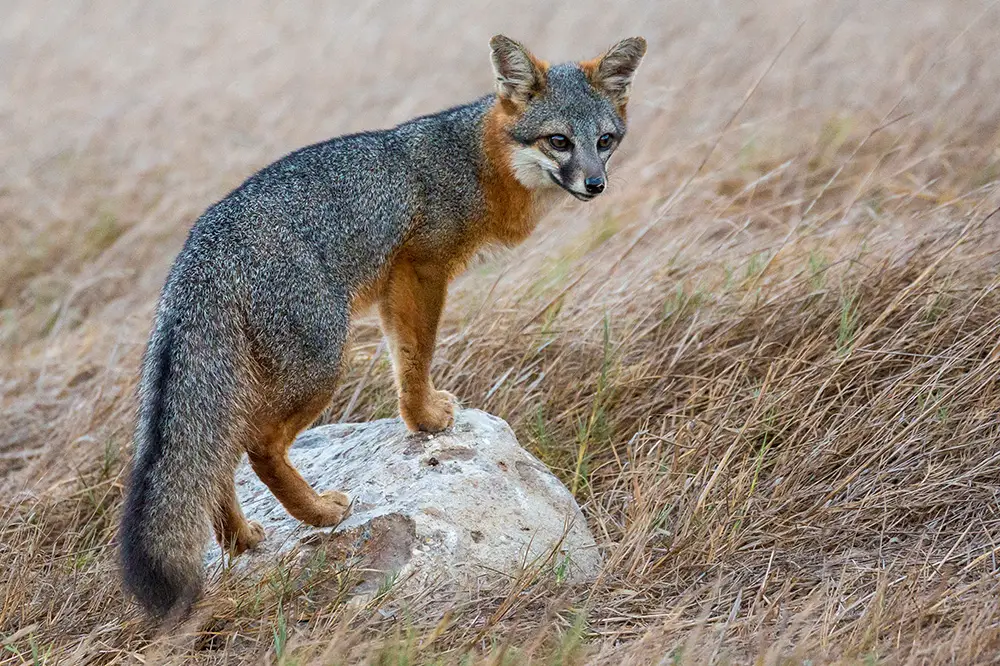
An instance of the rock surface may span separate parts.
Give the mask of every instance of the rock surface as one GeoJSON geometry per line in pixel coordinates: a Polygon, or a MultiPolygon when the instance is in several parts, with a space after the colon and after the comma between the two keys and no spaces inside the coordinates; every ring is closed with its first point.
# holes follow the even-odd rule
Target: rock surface
{"type": "MultiPolygon", "coordinates": [[[[496,581],[527,566],[550,566],[568,580],[583,581],[596,576],[601,557],[575,499],[541,462],[519,446],[511,429],[504,421],[480,410],[459,410],[454,428],[436,435],[409,434],[399,419],[323,426],[302,433],[290,450],[290,458],[314,489],[345,491],[353,500],[351,514],[335,529],[313,529],[291,518],[244,461],[236,475],[237,492],[248,519],[259,521],[266,530],[266,540],[254,551],[236,560],[250,566],[287,554],[308,557],[319,546],[331,557],[352,558],[370,573],[363,583],[370,588],[394,573],[409,581],[461,582],[496,581]]],[[[222,561],[218,546],[207,555],[210,566],[222,561]]]]}

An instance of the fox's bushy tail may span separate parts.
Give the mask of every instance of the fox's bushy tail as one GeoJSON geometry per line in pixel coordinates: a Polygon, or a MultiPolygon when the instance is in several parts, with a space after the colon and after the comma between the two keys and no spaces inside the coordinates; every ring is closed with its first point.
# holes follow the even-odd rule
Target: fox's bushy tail
{"type": "Polygon", "coordinates": [[[209,539],[212,512],[225,474],[232,475],[239,455],[233,435],[240,416],[237,406],[239,370],[232,339],[226,340],[218,328],[188,336],[160,320],[146,351],[140,388],[140,408],[134,441],[133,466],[123,511],[120,533],[120,555],[125,586],[151,614],[159,618],[189,609],[202,587],[204,551],[209,539]]]}

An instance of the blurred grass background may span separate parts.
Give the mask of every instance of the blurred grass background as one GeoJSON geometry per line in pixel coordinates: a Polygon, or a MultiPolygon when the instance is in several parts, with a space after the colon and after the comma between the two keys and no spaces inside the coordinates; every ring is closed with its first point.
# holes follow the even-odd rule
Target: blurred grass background
{"type": "MultiPolygon", "coordinates": [[[[0,490],[3,500],[0,567],[15,574],[0,583],[0,659],[41,663],[157,661],[325,663],[990,663],[1000,656],[1000,612],[997,608],[998,388],[997,187],[1000,178],[999,7],[979,1],[576,2],[130,3],[2,3],[0,42],[0,490]],[[318,574],[281,562],[264,585],[219,574],[190,634],[166,645],[145,626],[116,583],[113,538],[132,426],[136,374],[158,291],[193,219],[253,171],[297,147],[338,134],[383,127],[471,99],[491,89],[487,39],[501,31],[552,62],[593,57],[623,36],[641,33],[651,45],[634,87],[628,134],[606,194],[589,206],[568,200],[520,250],[484,258],[453,286],[434,371],[438,385],[510,421],[523,444],[547,462],[580,499],[608,560],[602,579],[586,590],[566,585],[556,570],[540,570],[459,596],[399,597],[390,590],[360,609],[342,602],[350,567],[332,564],[318,574]]],[[[361,321],[347,374],[324,420],[393,416],[394,396],[374,321],[361,321]]]]}

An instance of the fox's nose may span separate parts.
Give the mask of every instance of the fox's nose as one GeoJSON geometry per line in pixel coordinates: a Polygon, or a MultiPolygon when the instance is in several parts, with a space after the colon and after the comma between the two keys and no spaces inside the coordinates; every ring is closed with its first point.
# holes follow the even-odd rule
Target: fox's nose
{"type": "Polygon", "coordinates": [[[605,188],[605,179],[602,177],[589,177],[584,180],[584,185],[587,192],[594,195],[601,193],[605,188]]]}

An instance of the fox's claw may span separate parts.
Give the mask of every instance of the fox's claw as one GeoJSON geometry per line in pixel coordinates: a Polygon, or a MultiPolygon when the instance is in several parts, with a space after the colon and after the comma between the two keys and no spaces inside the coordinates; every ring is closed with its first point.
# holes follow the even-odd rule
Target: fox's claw
{"type": "Polygon", "coordinates": [[[419,409],[401,409],[401,414],[408,428],[412,431],[439,432],[452,426],[454,422],[454,415],[458,402],[457,398],[448,391],[433,390],[419,409]]]}
{"type": "Polygon", "coordinates": [[[349,513],[351,504],[351,500],[345,493],[334,490],[329,490],[319,494],[320,512],[311,524],[317,527],[332,527],[343,521],[349,513]]]}
{"type": "Polygon", "coordinates": [[[253,521],[249,521],[245,525],[232,539],[229,543],[221,543],[222,547],[228,551],[233,558],[248,550],[253,550],[259,543],[265,539],[265,531],[263,527],[259,522],[253,521]]]}

